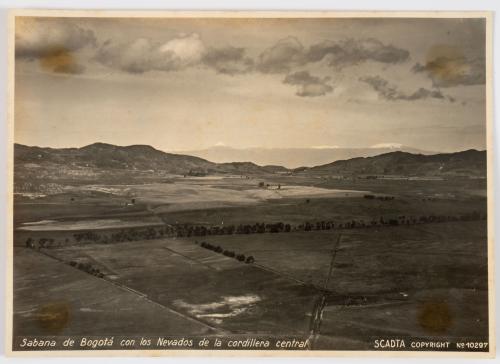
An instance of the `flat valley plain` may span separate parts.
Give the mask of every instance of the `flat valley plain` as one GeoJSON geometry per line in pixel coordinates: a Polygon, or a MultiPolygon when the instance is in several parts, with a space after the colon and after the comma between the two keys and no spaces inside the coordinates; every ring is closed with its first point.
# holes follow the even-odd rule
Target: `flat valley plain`
{"type": "Polygon", "coordinates": [[[309,341],[309,348],[328,350],[373,350],[374,340],[382,338],[410,338],[426,340],[449,340],[488,341],[487,221],[486,179],[460,178],[437,180],[330,178],[323,176],[267,175],[263,176],[170,177],[161,182],[137,185],[69,184],[56,193],[36,196],[16,193],[14,203],[14,350],[20,337],[83,336],[154,336],[294,337],[309,341]],[[146,236],[130,234],[135,229],[152,233],[146,236]],[[129,232],[125,238],[115,239],[125,230],[129,232]],[[171,228],[168,232],[157,233],[163,226],[171,228]],[[198,233],[203,228],[217,233],[198,233]]]}

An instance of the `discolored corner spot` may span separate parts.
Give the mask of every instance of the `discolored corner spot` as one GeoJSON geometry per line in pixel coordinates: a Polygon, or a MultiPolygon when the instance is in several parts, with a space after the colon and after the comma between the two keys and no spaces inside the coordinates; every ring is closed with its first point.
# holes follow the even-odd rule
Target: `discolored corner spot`
{"type": "Polygon", "coordinates": [[[46,52],[43,56],[39,58],[39,63],[40,67],[44,70],[53,72],[57,73],[74,74],[78,74],[83,73],[84,67],[77,62],[75,57],[72,52],[67,49],[63,47],[56,47],[46,52]]]}
{"type": "Polygon", "coordinates": [[[469,71],[469,67],[464,54],[459,47],[447,45],[434,45],[427,51],[425,69],[429,73],[431,77],[443,82],[453,82],[467,74],[469,71]]]}
{"type": "Polygon", "coordinates": [[[417,319],[420,326],[425,330],[430,333],[438,334],[447,332],[453,323],[453,317],[449,305],[443,301],[438,302],[427,302],[423,303],[419,310],[417,319]]]}
{"type": "Polygon", "coordinates": [[[40,306],[36,314],[36,318],[39,325],[45,331],[50,334],[56,334],[62,331],[67,325],[70,319],[70,307],[68,303],[64,302],[58,302],[56,303],[51,303],[40,306]]]}

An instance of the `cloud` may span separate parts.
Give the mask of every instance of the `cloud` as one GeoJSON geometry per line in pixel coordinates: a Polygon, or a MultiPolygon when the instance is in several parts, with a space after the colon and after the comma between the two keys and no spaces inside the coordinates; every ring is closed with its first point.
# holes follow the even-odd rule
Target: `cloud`
{"type": "Polygon", "coordinates": [[[329,76],[322,79],[311,75],[306,71],[300,71],[287,75],[282,83],[299,86],[296,93],[297,96],[305,97],[309,97],[322,96],[333,91],[333,87],[326,83],[330,80],[329,76]]]}
{"type": "Polygon", "coordinates": [[[214,69],[218,73],[232,75],[250,72],[253,68],[254,63],[252,59],[245,56],[245,49],[230,46],[223,48],[209,48],[203,57],[203,63],[207,66],[214,69]]]}
{"type": "Polygon", "coordinates": [[[355,40],[351,39],[336,41],[327,40],[319,43],[314,44],[307,49],[294,37],[288,37],[279,41],[273,46],[261,53],[257,67],[258,70],[264,73],[289,73],[293,67],[319,62],[325,60],[328,65],[341,68],[370,61],[388,64],[394,64],[403,62],[409,59],[409,52],[404,49],[398,48],[392,45],[385,44],[380,41],[373,38],[355,40]]]}
{"type": "Polygon", "coordinates": [[[168,54],[175,58],[183,66],[190,66],[199,63],[205,51],[205,47],[198,34],[194,33],[190,35],[186,35],[182,34],[178,37],[168,41],[159,47],[159,52],[163,54],[168,54]]]}
{"type": "Polygon", "coordinates": [[[382,98],[386,100],[393,101],[402,100],[407,101],[411,101],[431,98],[436,99],[447,100],[451,102],[455,101],[453,98],[444,96],[439,90],[431,90],[423,88],[420,88],[416,91],[410,94],[406,94],[400,91],[393,85],[389,84],[389,82],[379,76],[371,76],[369,77],[363,77],[359,78],[360,81],[369,84],[378,94],[382,98]]]}
{"type": "Polygon", "coordinates": [[[337,42],[328,40],[311,46],[308,51],[306,57],[308,62],[317,62],[326,59],[328,64],[332,66],[341,67],[358,64],[369,61],[373,61],[381,63],[394,64],[406,61],[409,57],[409,51],[385,44],[378,40],[373,38],[359,40],[349,39],[337,42]]]}
{"type": "Polygon", "coordinates": [[[289,36],[289,37],[280,40],[273,46],[263,51],[259,56],[257,67],[258,70],[264,73],[288,73],[292,67],[304,64],[304,48],[297,38],[289,36]]]}
{"type": "Polygon", "coordinates": [[[155,70],[160,71],[173,71],[200,64],[206,49],[198,34],[194,34],[186,35],[182,34],[177,37],[170,40],[164,43],[155,42],[147,38],[140,38],[128,43],[124,43],[116,44],[111,41],[106,41],[99,49],[95,58],[100,63],[110,67],[115,68],[131,73],[142,73],[155,70]]]}
{"type": "Polygon", "coordinates": [[[221,48],[211,47],[207,48],[198,34],[182,34],[177,37],[162,43],[146,38],[140,38],[130,42],[117,44],[109,40],[100,47],[95,58],[100,63],[110,67],[119,69],[126,72],[139,74],[153,70],[169,72],[202,65],[215,70],[218,73],[232,75],[250,72],[253,68],[254,62],[250,57],[245,56],[245,49],[230,46],[221,48]]]}
{"type": "Polygon", "coordinates": [[[416,63],[411,70],[416,73],[426,73],[431,79],[436,87],[450,87],[462,85],[476,85],[485,84],[485,73],[486,71],[484,54],[475,53],[474,56],[466,57],[463,53],[460,48],[446,45],[437,45],[430,48],[428,52],[427,60],[424,64],[416,63]]]}
{"type": "Polygon", "coordinates": [[[85,29],[72,23],[51,19],[16,18],[15,53],[17,59],[26,59],[30,61],[38,60],[41,67],[46,70],[57,73],[74,74],[82,73],[85,69],[84,65],[79,64],[75,52],[87,46],[95,47],[97,42],[94,32],[89,29],[85,29]]]}

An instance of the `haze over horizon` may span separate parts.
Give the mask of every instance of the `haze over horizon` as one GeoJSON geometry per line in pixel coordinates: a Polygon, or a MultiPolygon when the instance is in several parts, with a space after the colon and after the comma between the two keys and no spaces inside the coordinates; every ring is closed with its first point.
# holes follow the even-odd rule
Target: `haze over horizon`
{"type": "Polygon", "coordinates": [[[378,145],[393,144],[437,152],[451,152],[469,149],[484,150],[486,145],[485,82],[485,22],[479,19],[177,19],[21,18],[16,23],[15,141],[21,144],[54,147],[80,147],[97,141],[118,145],[146,144],[167,152],[198,150],[221,146],[243,149],[254,148],[368,148],[378,145]]]}

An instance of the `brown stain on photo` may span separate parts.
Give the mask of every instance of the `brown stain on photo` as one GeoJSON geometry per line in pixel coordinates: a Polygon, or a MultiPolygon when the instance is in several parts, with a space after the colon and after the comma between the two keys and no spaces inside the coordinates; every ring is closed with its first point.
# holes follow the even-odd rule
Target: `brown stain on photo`
{"type": "Polygon", "coordinates": [[[48,333],[52,334],[56,334],[62,331],[67,325],[70,319],[70,307],[68,303],[64,302],[56,302],[54,303],[50,303],[40,306],[36,314],[37,323],[40,327],[48,333]]]}
{"type": "Polygon", "coordinates": [[[453,317],[449,306],[446,302],[442,301],[438,301],[434,302],[427,302],[422,305],[419,312],[417,317],[419,325],[428,332],[438,334],[447,332],[453,323],[453,317]]]}
{"type": "Polygon", "coordinates": [[[59,73],[65,73],[70,74],[81,73],[83,67],[79,65],[75,57],[70,50],[63,47],[56,47],[46,52],[39,60],[39,64],[42,69],[48,71],[59,73]]]}
{"type": "Polygon", "coordinates": [[[468,72],[469,67],[465,56],[460,48],[454,46],[441,44],[433,46],[427,51],[425,69],[432,77],[442,81],[453,81],[461,77],[468,72]]]}

